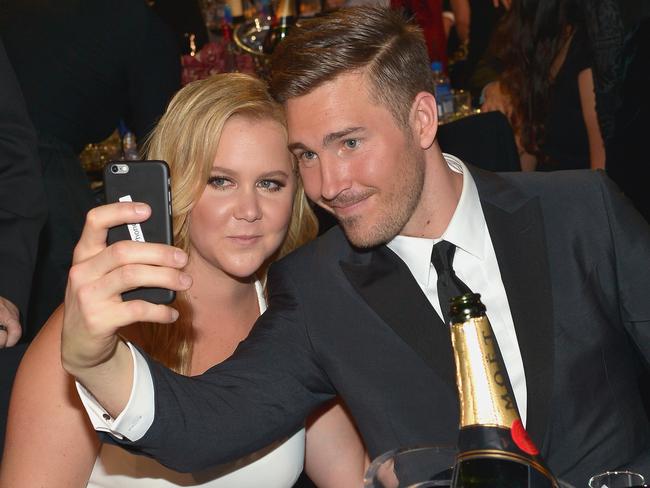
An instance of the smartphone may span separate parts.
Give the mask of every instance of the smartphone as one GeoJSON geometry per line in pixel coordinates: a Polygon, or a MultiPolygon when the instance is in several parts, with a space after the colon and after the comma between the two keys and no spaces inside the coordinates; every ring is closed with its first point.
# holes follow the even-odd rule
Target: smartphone
{"type": "MultiPolygon", "coordinates": [[[[106,203],[129,201],[147,203],[152,209],[151,216],[145,221],[140,223],[119,225],[108,230],[107,244],[109,245],[121,240],[129,240],[169,244],[173,244],[171,204],[171,193],[169,169],[165,161],[112,161],[105,166],[103,178],[106,203]]],[[[167,289],[148,287],[142,287],[122,293],[123,300],[131,300],[140,299],[159,304],[169,304],[175,299],[175,291],[167,289]]]]}

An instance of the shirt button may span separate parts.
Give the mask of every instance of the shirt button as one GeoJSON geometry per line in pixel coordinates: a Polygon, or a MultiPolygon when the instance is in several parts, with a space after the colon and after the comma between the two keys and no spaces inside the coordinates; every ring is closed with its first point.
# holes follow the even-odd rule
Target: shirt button
{"type": "Polygon", "coordinates": [[[106,413],[102,414],[102,416],[105,421],[107,421],[111,420],[111,416],[109,414],[106,413]]]}

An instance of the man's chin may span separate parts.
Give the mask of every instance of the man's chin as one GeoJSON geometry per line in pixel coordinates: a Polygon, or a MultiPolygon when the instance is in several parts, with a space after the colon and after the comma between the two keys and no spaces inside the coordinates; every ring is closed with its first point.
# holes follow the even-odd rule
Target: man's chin
{"type": "Polygon", "coordinates": [[[369,225],[363,225],[359,218],[353,219],[340,219],[339,223],[345,234],[347,239],[354,247],[366,249],[374,247],[385,243],[392,239],[395,236],[384,235],[387,233],[380,232],[377,226],[369,225]]]}

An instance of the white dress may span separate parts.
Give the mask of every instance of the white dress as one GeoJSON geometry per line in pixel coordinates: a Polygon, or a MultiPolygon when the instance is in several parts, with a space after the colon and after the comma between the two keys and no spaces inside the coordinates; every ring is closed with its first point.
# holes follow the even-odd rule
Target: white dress
{"type": "MultiPolygon", "coordinates": [[[[291,488],[302,471],[304,462],[305,430],[301,429],[290,438],[279,442],[247,457],[224,466],[219,466],[199,473],[185,474],[170,470],[150,458],[132,454],[122,448],[103,443],[87,486],[91,488],[171,488],[186,487],[221,488],[291,488]]],[[[262,313],[267,308],[259,280],[256,284],[260,309],[262,313]]]]}

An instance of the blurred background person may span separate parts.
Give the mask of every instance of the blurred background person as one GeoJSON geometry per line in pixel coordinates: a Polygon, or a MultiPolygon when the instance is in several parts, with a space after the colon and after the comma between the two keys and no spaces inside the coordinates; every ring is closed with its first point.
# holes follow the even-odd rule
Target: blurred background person
{"type": "Polygon", "coordinates": [[[28,302],[37,249],[38,237],[46,216],[46,205],[36,142],[36,135],[28,116],[19,86],[0,39],[0,454],[3,446],[7,408],[15,372],[25,348],[23,344],[15,346],[21,336],[21,324],[24,320],[28,302]]]}
{"type": "Polygon", "coordinates": [[[21,320],[25,319],[36,256],[38,237],[46,215],[45,197],[36,147],[36,135],[28,116],[20,88],[0,38],[0,348],[15,346],[21,335],[21,320]]]}
{"type": "Polygon", "coordinates": [[[97,203],[78,156],[86,144],[104,140],[115,130],[122,119],[140,140],[151,130],[180,83],[180,63],[177,43],[169,27],[141,0],[5,0],[0,7],[0,33],[24,95],[28,111],[38,135],[38,148],[47,198],[48,218],[41,234],[24,339],[29,341],[62,300],[73,248],[79,237],[86,213],[97,203]]]}
{"type": "MultiPolygon", "coordinates": [[[[602,69],[597,65],[596,88],[597,108],[604,134],[606,153],[606,171],[632,201],[648,222],[650,222],[650,197],[645,179],[641,176],[650,164],[646,142],[650,117],[650,98],[647,93],[650,82],[650,71],[647,67],[650,63],[650,2],[642,0],[622,2],[620,9],[624,41],[621,48],[614,44],[611,55],[604,61],[602,69]],[[599,68],[610,76],[598,76],[599,68]],[[612,64],[614,69],[606,70],[612,64]]],[[[608,35],[608,24],[601,22],[598,34],[611,45],[612,37],[608,35]]]]}
{"type": "Polygon", "coordinates": [[[207,28],[198,0],[156,0],[150,3],[153,10],[171,29],[174,32],[181,54],[190,54],[193,50],[198,51],[209,41],[209,36],[207,28]]]}
{"type": "Polygon", "coordinates": [[[430,61],[438,61],[442,63],[445,70],[447,66],[447,44],[442,14],[443,10],[443,0],[390,0],[390,7],[396,9],[401,9],[405,12],[407,17],[412,17],[423,31],[429,55],[430,61]]]}
{"type": "MultiPolygon", "coordinates": [[[[178,93],[146,145],[148,158],[168,161],[171,171],[174,242],[190,256],[183,271],[193,278],[190,290],[178,294],[174,307],[181,313],[173,325],[136,324],[127,331],[128,338],[179,374],[195,376],[226,359],[249,333],[257,317],[266,310],[264,286],[268,264],[316,236],[318,225],[305,197],[294,160],[287,148],[287,135],[283,110],[268,94],[264,83],[245,74],[219,75],[189,84],[178,93]],[[215,330],[212,316],[217,309],[224,318],[215,330]]],[[[60,340],[63,311],[60,307],[29,347],[19,371],[11,402],[6,450],[0,469],[0,486],[65,488],[96,487],[145,488],[187,486],[215,487],[291,487],[302,471],[305,452],[305,430],[296,425],[297,434],[231,464],[200,473],[180,474],[167,469],[151,459],[131,454],[116,445],[101,445],[84,413],[73,382],[60,365],[60,340]]],[[[307,433],[306,471],[320,487],[361,486],[365,464],[365,450],[343,406],[332,404],[310,423],[307,433]]]]}
{"type": "Polygon", "coordinates": [[[522,162],[529,169],[547,170],[576,168],[603,168],[650,222],[650,199],[638,174],[647,160],[645,136],[650,109],[650,103],[645,95],[650,78],[647,68],[650,57],[650,2],[642,0],[574,0],[539,2],[535,0],[514,1],[513,10],[492,41],[490,52],[481,62],[479,86],[484,85],[484,110],[500,110],[508,115],[517,133],[522,162]]]}
{"type": "Polygon", "coordinates": [[[446,0],[446,8],[445,17],[448,21],[448,33],[447,52],[449,60],[449,74],[453,88],[466,90],[471,92],[474,106],[478,106],[481,89],[486,83],[495,79],[492,71],[488,71],[488,81],[482,82],[482,72],[478,69],[479,63],[486,53],[493,33],[500,19],[511,3],[491,0],[446,0]]]}
{"type": "Polygon", "coordinates": [[[502,69],[497,81],[490,83],[485,90],[484,110],[501,110],[509,117],[519,147],[522,170],[540,170],[594,168],[605,168],[605,150],[596,112],[593,69],[594,55],[587,34],[585,15],[578,0],[515,0],[496,33],[492,46],[502,69]]]}

